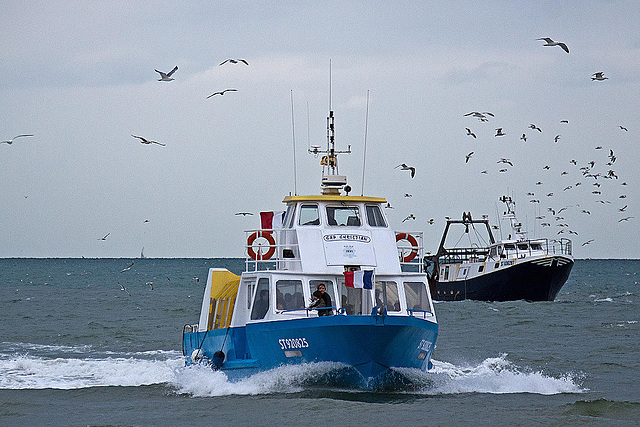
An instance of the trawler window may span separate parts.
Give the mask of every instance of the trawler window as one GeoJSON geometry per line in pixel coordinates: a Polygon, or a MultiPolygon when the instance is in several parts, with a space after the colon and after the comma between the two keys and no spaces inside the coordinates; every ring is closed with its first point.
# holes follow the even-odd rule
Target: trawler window
{"type": "Polygon", "coordinates": [[[515,250],[515,245],[513,244],[505,244],[504,246],[506,250],[515,250]]]}
{"type": "Polygon", "coordinates": [[[251,314],[251,320],[258,320],[264,318],[269,309],[269,278],[260,278],[257,287],[253,304],[253,308],[251,314]]]}
{"type": "Polygon", "coordinates": [[[497,254],[497,248],[494,246],[493,245],[490,249],[489,257],[490,256],[492,258],[496,256],[497,254]]]}
{"type": "Polygon", "coordinates": [[[532,243],[531,245],[531,249],[534,250],[542,250],[542,244],[538,243],[532,243]]]}
{"type": "Polygon", "coordinates": [[[302,284],[302,280],[278,280],[276,283],[276,308],[280,310],[286,310],[305,309],[305,304],[302,284]]]}
{"type": "Polygon", "coordinates": [[[408,309],[430,310],[429,300],[425,284],[422,282],[404,282],[404,286],[407,305],[408,309]]]}
{"type": "Polygon", "coordinates": [[[375,288],[375,298],[376,306],[381,307],[384,305],[387,309],[387,311],[400,311],[400,304],[398,292],[398,288],[396,282],[390,281],[376,281],[375,288]]]}
{"type": "Polygon", "coordinates": [[[300,209],[300,213],[299,224],[302,225],[319,225],[320,223],[318,206],[314,204],[309,205],[302,205],[300,209]]]}
{"type": "Polygon", "coordinates": [[[327,212],[328,224],[331,226],[361,226],[359,211],[358,207],[352,206],[351,207],[345,206],[327,206],[326,211],[327,212]]]}
{"type": "Polygon", "coordinates": [[[518,246],[518,250],[525,251],[529,250],[528,249],[528,245],[525,243],[520,244],[516,245],[518,246]]]}
{"type": "Polygon", "coordinates": [[[379,206],[375,205],[367,205],[366,208],[367,221],[369,226],[376,227],[386,227],[385,221],[379,206]]]}

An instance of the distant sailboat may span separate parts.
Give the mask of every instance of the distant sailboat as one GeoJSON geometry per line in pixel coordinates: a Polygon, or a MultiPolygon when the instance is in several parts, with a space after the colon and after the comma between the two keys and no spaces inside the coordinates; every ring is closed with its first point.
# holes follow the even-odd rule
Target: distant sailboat
{"type": "Polygon", "coordinates": [[[144,253],[144,246],[141,251],[140,258],[145,258],[144,253]]]}

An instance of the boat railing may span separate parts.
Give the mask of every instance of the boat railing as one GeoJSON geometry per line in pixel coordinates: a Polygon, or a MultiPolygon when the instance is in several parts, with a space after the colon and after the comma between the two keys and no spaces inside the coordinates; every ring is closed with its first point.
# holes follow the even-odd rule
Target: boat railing
{"type": "Polygon", "coordinates": [[[437,261],[442,264],[454,264],[466,262],[483,262],[489,259],[504,258],[511,259],[515,258],[519,259],[537,255],[561,255],[572,256],[572,240],[564,238],[558,240],[542,238],[542,239],[523,240],[512,242],[500,242],[491,246],[490,248],[481,248],[477,247],[467,248],[446,248],[437,261]],[[499,253],[497,249],[501,245],[503,252],[499,253]]]}
{"type": "Polygon", "coordinates": [[[424,255],[423,236],[423,232],[400,232],[396,231],[396,248],[397,246],[400,265],[403,272],[416,272],[423,273],[423,262],[422,262],[424,255]]]}
{"type": "Polygon", "coordinates": [[[425,319],[426,319],[427,315],[429,316],[433,316],[433,312],[429,310],[423,309],[413,308],[415,309],[407,309],[407,314],[410,316],[418,317],[419,316],[425,319]],[[415,313],[423,313],[421,314],[415,315],[417,314],[415,313]]]}
{"type": "Polygon", "coordinates": [[[566,238],[562,238],[559,240],[554,240],[548,241],[546,238],[547,253],[548,253],[572,256],[572,241],[566,238]]]}
{"type": "Polygon", "coordinates": [[[244,231],[246,235],[245,254],[245,272],[274,269],[289,269],[300,268],[301,262],[298,247],[295,229],[256,229],[244,231]]]}
{"type": "Polygon", "coordinates": [[[472,248],[456,248],[446,249],[446,251],[440,258],[440,263],[446,263],[450,264],[454,263],[471,262],[481,262],[485,261],[489,253],[489,248],[470,247],[472,248]]]}
{"type": "Polygon", "coordinates": [[[277,310],[275,314],[297,314],[301,312],[305,312],[306,317],[310,317],[310,312],[321,310],[325,310],[332,309],[332,315],[336,312],[339,314],[345,314],[343,310],[339,309],[336,307],[329,307],[309,308],[305,307],[305,308],[290,309],[282,310],[277,310]]]}

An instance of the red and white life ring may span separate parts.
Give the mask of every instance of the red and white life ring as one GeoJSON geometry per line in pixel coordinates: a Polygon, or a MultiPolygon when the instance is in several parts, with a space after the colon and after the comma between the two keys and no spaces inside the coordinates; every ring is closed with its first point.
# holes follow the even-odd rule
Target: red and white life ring
{"type": "Polygon", "coordinates": [[[408,233],[396,233],[396,242],[402,240],[406,240],[410,243],[412,248],[411,252],[405,256],[401,255],[400,260],[401,262],[406,263],[412,261],[418,254],[418,245],[417,241],[415,237],[408,233]]]}
{"type": "Polygon", "coordinates": [[[256,231],[249,236],[247,240],[247,250],[248,254],[252,259],[257,260],[265,260],[270,259],[274,255],[276,248],[275,246],[276,244],[275,240],[271,232],[261,231],[256,231]],[[267,240],[269,247],[265,254],[262,254],[260,250],[261,245],[258,245],[258,249],[256,253],[253,248],[253,242],[258,238],[263,238],[267,240]]]}

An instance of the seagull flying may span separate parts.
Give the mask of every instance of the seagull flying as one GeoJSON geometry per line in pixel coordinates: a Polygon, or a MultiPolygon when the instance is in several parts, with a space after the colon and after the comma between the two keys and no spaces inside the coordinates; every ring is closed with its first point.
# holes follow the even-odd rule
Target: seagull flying
{"type": "Polygon", "coordinates": [[[18,135],[9,140],[5,140],[1,142],[0,143],[6,143],[9,145],[11,145],[15,139],[23,137],[32,137],[35,135],[29,134],[22,134],[18,135]]]}
{"type": "Polygon", "coordinates": [[[602,81],[609,78],[604,76],[604,72],[597,72],[593,74],[591,79],[594,80],[602,81]]]}
{"type": "Polygon", "coordinates": [[[122,291],[126,292],[129,296],[131,295],[128,290],[128,289],[118,282],[119,286],[120,284],[121,291],[122,291]]]}
{"type": "Polygon", "coordinates": [[[166,144],[160,143],[156,141],[151,140],[147,140],[146,138],[140,136],[132,135],[134,134],[130,135],[135,138],[140,139],[141,143],[146,144],[155,144],[163,146],[166,146],[166,144]]]}
{"type": "Polygon", "coordinates": [[[536,130],[539,130],[537,131],[542,132],[542,130],[534,124],[533,123],[529,125],[529,128],[536,130]]]}
{"type": "Polygon", "coordinates": [[[560,138],[560,135],[556,135],[554,139],[554,143],[555,142],[557,143],[560,138]]]}
{"type": "Polygon", "coordinates": [[[414,220],[417,218],[412,214],[408,215],[405,219],[404,218],[402,222],[404,223],[406,221],[410,219],[414,220]]]}
{"type": "Polygon", "coordinates": [[[161,78],[157,80],[159,81],[171,81],[175,79],[171,77],[175,72],[177,69],[178,71],[178,66],[175,66],[170,72],[166,73],[163,72],[156,69],[155,70],[156,72],[160,74],[161,78]]]}
{"type": "Polygon", "coordinates": [[[584,244],[583,242],[581,246],[584,246],[589,244],[593,242],[594,240],[595,239],[591,239],[587,241],[584,242],[584,244]]]}
{"type": "Polygon", "coordinates": [[[237,216],[243,215],[241,216],[253,215],[253,213],[249,212],[238,212],[234,214],[237,216]]]}
{"type": "Polygon", "coordinates": [[[559,46],[567,53],[569,53],[569,49],[565,43],[561,42],[556,42],[554,41],[550,38],[539,38],[536,40],[544,40],[546,43],[542,46],[559,46]]]}
{"type": "Polygon", "coordinates": [[[468,162],[474,153],[474,151],[473,151],[469,153],[465,156],[465,163],[469,163],[468,162]]]}
{"type": "Polygon", "coordinates": [[[134,264],[134,262],[131,263],[131,264],[122,270],[121,269],[121,273],[127,271],[131,269],[131,268],[134,264]]]}
{"type": "Polygon", "coordinates": [[[526,134],[523,133],[520,139],[524,141],[526,144],[527,139],[526,134]]]}
{"type": "Polygon", "coordinates": [[[620,125],[619,128],[622,130],[627,131],[629,130],[625,127],[620,125]]]}
{"type": "Polygon", "coordinates": [[[237,64],[239,62],[246,64],[244,65],[249,65],[247,61],[243,59],[228,59],[219,64],[221,66],[226,63],[228,62],[233,64],[237,64]]]}
{"type": "Polygon", "coordinates": [[[237,89],[226,89],[224,90],[212,93],[211,95],[207,96],[207,100],[208,99],[216,95],[224,95],[226,91],[227,92],[230,92],[237,91],[237,89]]]}
{"type": "Polygon", "coordinates": [[[468,137],[469,136],[473,136],[471,137],[476,138],[476,136],[469,128],[465,128],[467,132],[468,137]]]}
{"type": "Polygon", "coordinates": [[[409,170],[411,173],[411,178],[414,178],[415,174],[415,167],[409,166],[408,166],[404,163],[395,167],[394,169],[400,167],[402,171],[403,170],[409,170]]]}
{"type": "Polygon", "coordinates": [[[502,132],[502,128],[496,128],[496,135],[495,135],[496,137],[501,136],[505,136],[506,134],[502,132]]]}
{"type": "Polygon", "coordinates": [[[111,233],[107,233],[104,237],[97,239],[99,240],[103,240],[103,241],[107,239],[107,238],[110,234],[111,233]]]}
{"type": "Polygon", "coordinates": [[[511,165],[509,166],[513,166],[513,164],[510,160],[505,158],[501,158],[497,163],[505,163],[511,165]]]}

